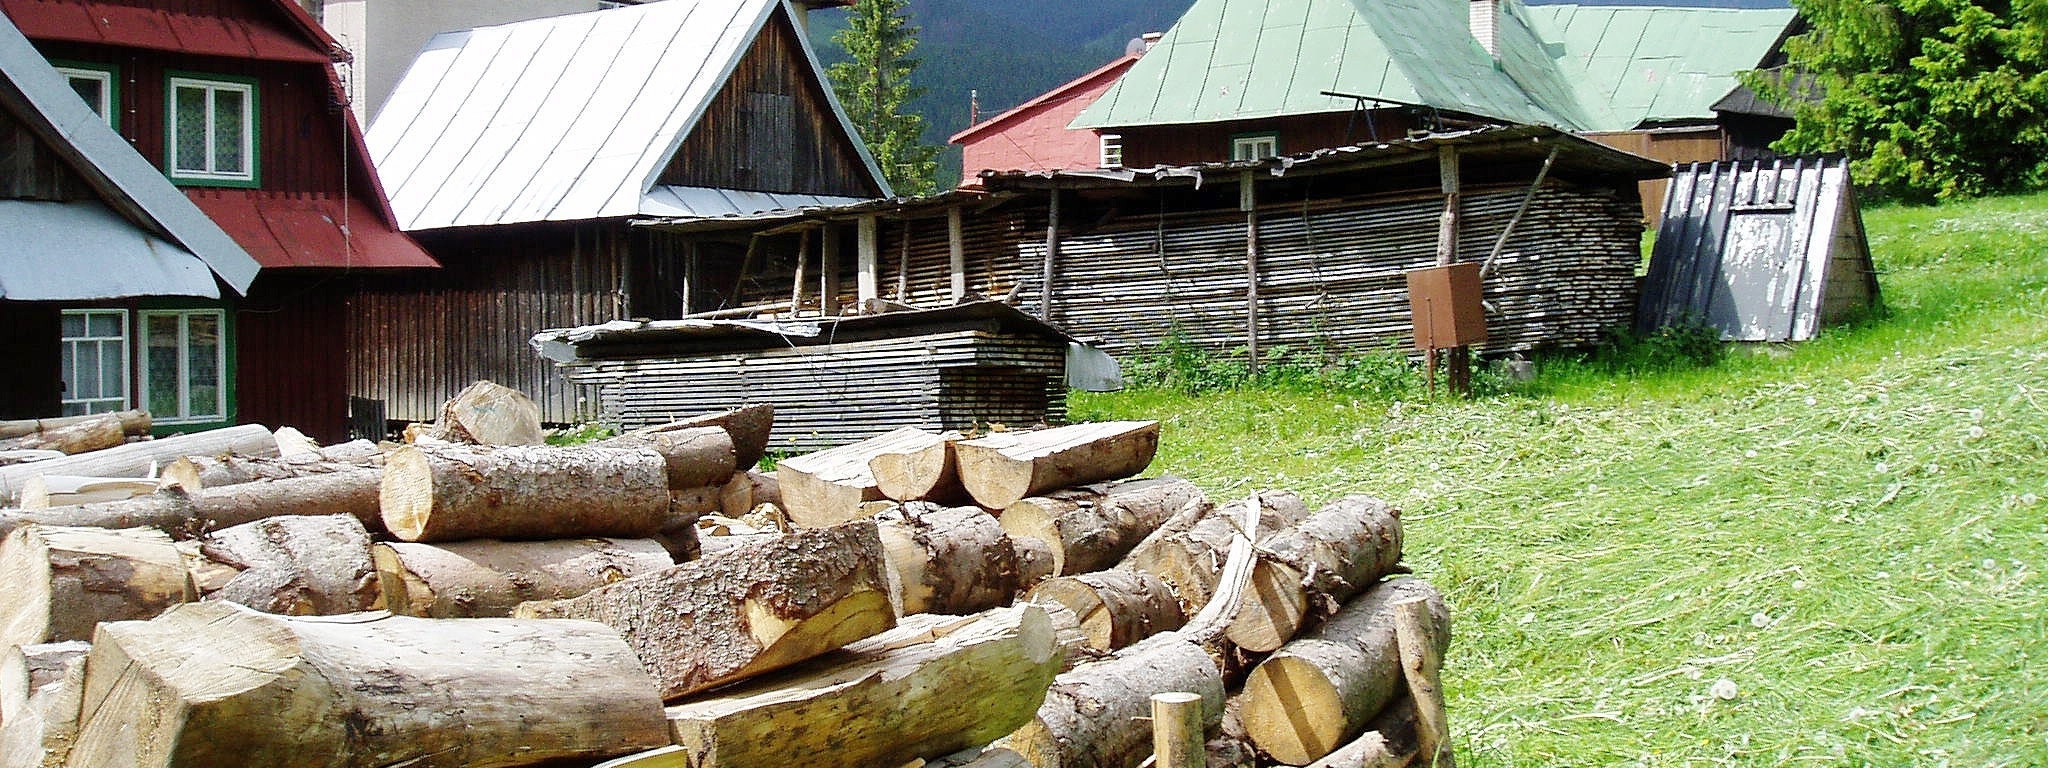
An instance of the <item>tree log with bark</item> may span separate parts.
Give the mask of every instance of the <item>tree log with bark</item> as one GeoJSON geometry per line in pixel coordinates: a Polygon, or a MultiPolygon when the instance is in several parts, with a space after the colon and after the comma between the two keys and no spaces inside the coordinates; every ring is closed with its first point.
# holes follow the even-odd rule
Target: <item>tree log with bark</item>
{"type": "Polygon", "coordinates": [[[256,482],[286,479],[380,467],[383,453],[365,441],[355,441],[305,454],[275,458],[232,455],[183,457],[163,467],[160,474],[164,485],[180,487],[190,491],[256,482]],[[372,449],[366,453],[358,448],[366,444],[372,449]]]}
{"type": "Polygon", "coordinates": [[[876,455],[929,441],[932,434],[919,429],[904,427],[867,440],[786,459],[778,463],[775,473],[784,502],[783,507],[796,524],[808,527],[822,527],[860,518],[862,503],[884,499],[868,462],[876,455]]]}
{"type": "Polygon", "coordinates": [[[1363,496],[1348,496],[1326,506],[1297,525],[1260,540],[1260,559],[1252,571],[1252,590],[1229,625],[1228,638],[1239,647],[1252,652],[1272,652],[1290,639],[1306,624],[1334,613],[1342,604],[1396,569],[1401,557],[1402,533],[1399,510],[1380,500],[1363,496]]]}
{"type": "Polygon", "coordinates": [[[205,489],[189,493],[175,487],[124,501],[85,504],[36,510],[14,510],[0,513],[0,532],[29,523],[113,528],[152,527],[185,539],[210,531],[278,516],[318,516],[342,514],[358,518],[370,531],[385,530],[379,511],[380,470],[363,467],[340,471],[205,489]]]}
{"type": "Polygon", "coordinates": [[[259,456],[277,456],[277,443],[269,431],[260,425],[252,424],[130,443],[84,454],[22,464],[0,467],[0,503],[14,503],[28,477],[47,474],[105,477],[140,477],[149,474],[152,467],[159,467],[186,456],[232,453],[259,456]]]}
{"type": "Polygon", "coordinates": [[[1025,498],[1001,510],[1000,523],[1011,537],[1031,537],[1046,541],[1054,559],[1053,575],[1079,574],[1110,568],[1153,531],[1190,504],[1207,506],[1207,499],[1199,489],[1186,480],[1170,477],[1083,486],[1025,498]]]}
{"type": "Polygon", "coordinates": [[[169,607],[196,599],[183,559],[172,540],[160,531],[145,529],[115,530],[32,525],[15,530],[0,545],[0,612],[0,647],[72,640],[89,640],[98,622],[152,617],[169,607]]]}
{"type": "Polygon", "coordinates": [[[435,440],[453,443],[508,446],[539,445],[545,442],[540,407],[521,391],[480,379],[443,404],[437,420],[423,434],[435,440]]]}
{"type": "Polygon", "coordinates": [[[743,516],[764,504],[782,505],[779,487],[773,475],[748,470],[737,474],[720,490],[719,505],[724,515],[731,517],[743,516]]]}
{"type": "Polygon", "coordinates": [[[1156,453],[1160,430],[1156,421],[1124,421],[1081,424],[1022,433],[1000,433],[955,444],[960,481],[978,504],[989,509],[1002,510],[1024,498],[1063,488],[1133,476],[1144,471],[1156,453]]]}
{"type": "Polygon", "coordinates": [[[733,445],[737,469],[743,471],[753,469],[764,455],[771,436],[774,412],[772,404],[758,404],[690,418],[630,431],[621,436],[645,436],[667,431],[713,426],[726,430],[733,445]]]}
{"type": "Polygon", "coordinates": [[[87,658],[84,715],[71,756],[72,765],[157,767],[169,766],[261,765],[276,768],[350,765],[461,766],[521,766],[562,759],[596,759],[644,749],[667,742],[661,707],[652,683],[615,631],[589,622],[496,619],[434,620],[375,613],[332,617],[281,617],[217,601],[181,606],[154,620],[103,624],[87,658]]]}
{"type": "Polygon", "coordinates": [[[0,440],[0,449],[30,449],[53,450],[72,455],[105,449],[123,444],[127,439],[122,417],[116,414],[102,414],[79,421],[36,432],[25,436],[0,440]]]}
{"type": "Polygon", "coordinates": [[[379,497],[383,521],[394,537],[407,541],[430,542],[485,538],[540,539],[591,537],[641,538],[659,532],[670,515],[666,459],[652,450],[580,446],[569,447],[537,446],[451,446],[405,446],[387,455],[379,497]]]}
{"type": "Polygon", "coordinates": [[[108,414],[97,414],[41,419],[10,420],[0,421],[0,439],[12,439],[55,430],[82,423],[94,421],[107,416],[113,416],[119,420],[123,433],[129,435],[148,435],[153,425],[152,418],[146,410],[132,409],[108,414]]]}
{"type": "Polygon", "coordinates": [[[736,470],[735,449],[730,434],[718,426],[700,426],[659,431],[645,434],[628,434],[601,441],[595,445],[618,448],[651,449],[664,456],[670,490],[681,490],[705,487],[721,487],[731,480],[736,470]]]}
{"type": "Polygon", "coordinates": [[[1049,579],[1032,588],[1028,596],[1031,601],[1057,603],[1075,612],[1089,647],[1106,652],[1120,649],[1157,634],[1180,628],[1187,619],[1170,586],[1155,575],[1133,570],[1113,569],[1049,579]]]}
{"type": "Polygon", "coordinates": [[[387,608],[397,614],[436,618],[509,617],[521,602],[537,600],[560,600],[580,596],[594,589],[673,566],[670,555],[659,541],[627,539],[576,539],[516,542],[484,540],[431,544],[399,542],[375,545],[371,550],[387,608]]]}
{"type": "Polygon", "coordinates": [[[913,502],[876,517],[888,569],[890,594],[900,616],[925,613],[959,615],[975,613],[1010,603],[1018,590],[1018,572],[1015,550],[995,519],[977,507],[945,508],[923,502],[913,502]]]}
{"type": "Polygon", "coordinates": [[[155,492],[159,485],[159,480],[144,478],[107,478],[61,475],[43,475],[29,478],[23,485],[19,506],[23,509],[46,509],[54,507],[127,500],[155,492]]]}
{"type": "Polygon", "coordinates": [[[881,544],[874,521],[859,521],[829,528],[802,530],[727,552],[625,580],[567,600],[522,604],[515,614],[523,617],[588,619],[618,628],[658,683],[663,699],[671,699],[798,663],[895,626],[895,615],[889,602],[881,544]]]}
{"type": "Polygon", "coordinates": [[[275,517],[214,531],[200,541],[200,551],[207,559],[239,570],[216,590],[204,593],[205,599],[226,600],[268,613],[295,615],[331,615],[372,610],[382,603],[376,569],[372,566],[370,533],[357,518],[348,515],[275,517]]]}
{"type": "MultiPolygon", "coordinates": [[[[1248,500],[1236,500],[1214,508],[1190,507],[1175,515],[1132,549],[1118,567],[1154,574],[1173,588],[1185,614],[1192,618],[1213,597],[1230,544],[1239,531],[1248,500]]],[[[1309,507],[1291,491],[1258,491],[1259,531],[1280,531],[1309,517],[1309,507]]]]}
{"type": "Polygon", "coordinates": [[[1224,713],[1224,684],[1220,668],[1202,646],[1172,633],[1149,638],[1104,660],[1084,664],[1056,677],[1034,718],[992,746],[1014,752],[1037,768],[1133,768],[1151,754],[1150,696],[1179,690],[1202,696],[1204,728],[1215,725],[1224,713]]]}

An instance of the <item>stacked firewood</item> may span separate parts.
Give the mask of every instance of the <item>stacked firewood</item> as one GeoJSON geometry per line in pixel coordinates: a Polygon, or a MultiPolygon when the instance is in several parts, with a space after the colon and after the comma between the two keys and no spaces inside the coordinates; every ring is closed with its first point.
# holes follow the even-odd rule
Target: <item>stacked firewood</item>
{"type": "Polygon", "coordinates": [[[0,766],[211,765],[615,766],[946,765],[1120,766],[1259,765],[1396,765],[1433,758],[1444,734],[1435,677],[1449,622],[1439,595],[1401,572],[1399,512],[1376,500],[1351,496],[1314,511],[1290,492],[1263,491],[1218,505],[1177,477],[1140,478],[1159,446],[1157,422],[1113,422],[976,435],[905,430],[780,462],[772,473],[758,472],[773,411],[740,408],[577,446],[545,446],[523,395],[485,382],[451,401],[436,424],[409,430],[410,443],[205,452],[172,460],[156,492],[132,499],[0,512],[0,649],[0,766]]]}

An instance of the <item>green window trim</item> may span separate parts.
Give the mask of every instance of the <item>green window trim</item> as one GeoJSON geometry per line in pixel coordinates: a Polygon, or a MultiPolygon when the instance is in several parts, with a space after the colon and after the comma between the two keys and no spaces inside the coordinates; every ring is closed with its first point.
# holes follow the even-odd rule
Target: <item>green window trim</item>
{"type": "Polygon", "coordinates": [[[236,421],[237,405],[235,385],[237,377],[236,331],[233,310],[220,304],[174,301],[149,301],[135,310],[131,334],[138,351],[133,357],[137,384],[133,398],[138,407],[149,409],[160,434],[228,426],[236,421]],[[152,369],[159,363],[152,355],[152,320],[176,317],[174,357],[169,359],[176,368],[176,409],[158,408],[151,390],[152,369]],[[210,361],[214,371],[213,394],[205,413],[191,407],[196,390],[192,378],[191,340],[193,332],[192,321],[194,317],[214,320],[216,347],[210,361]]]}
{"type": "Polygon", "coordinates": [[[173,71],[165,75],[165,141],[163,162],[166,175],[177,185],[243,188],[256,188],[261,186],[261,102],[258,79],[242,76],[173,71]],[[221,170],[220,118],[216,111],[221,105],[221,94],[239,94],[241,98],[241,141],[238,148],[243,168],[221,170]],[[179,118],[180,89],[198,92],[203,100],[205,116],[199,145],[204,160],[181,155],[179,136],[181,126],[179,118]]]}
{"type": "Polygon", "coordinates": [[[65,79],[68,85],[75,79],[92,79],[103,83],[102,104],[94,105],[88,100],[88,104],[107,119],[110,126],[119,129],[121,109],[120,70],[118,65],[58,59],[53,59],[49,62],[65,79]]]}

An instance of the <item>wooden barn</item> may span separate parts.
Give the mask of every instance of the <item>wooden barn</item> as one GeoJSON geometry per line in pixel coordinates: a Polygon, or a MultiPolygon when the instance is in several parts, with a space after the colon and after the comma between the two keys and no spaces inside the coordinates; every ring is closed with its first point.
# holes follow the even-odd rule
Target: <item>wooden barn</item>
{"type": "Polygon", "coordinates": [[[436,262],[395,227],[332,68],[339,49],[298,5],[284,0],[0,0],[3,12],[60,74],[69,91],[203,212],[261,269],[238,295],[185,295],[63,303],[54,310],[64,327],[35,338],[38,349],[69,351],[74,363],[38,397],[32,415],[138,407],[150,409],[161,431],[190,430],[236,423],[290,424],[318,438],[335,439],[346,433],[350,279],[377,271],[414,274],[436,262]],[[90,367],[80,362],[87,349],[98,352],[90,367]]]}
{"type": "MultiPolygon", "coordinates": [[[[439,404],[475,379],[488,378],[533,394],[550,423],[594,416],[595,408],[527,349],[527,338],[544,329],[591,325],[627,318],[668,318],[717,306],[715,285],[726,285],[755,254],[754,228],[687,234],[631,226],[636,219],[663,217],[729,221],[786,209],[850,204],[891,194],[889,188],[837,104],[786,0],[670,0],[657,3],[447,33],[434,37],[393,91],[370,130],[369,144],[400,220],[445,266],[435,276],[366,282],[354,310],[368,321],[353,326],[349,345],[357,352],[350,392],[391,420],[430,420],[439,404]]],[[[825,257],[854,250],[852,229],[832,228],[817,235],[770,239],[825,257]]],[[[851,263],[812,275],[851,275],[851,263]]]]}

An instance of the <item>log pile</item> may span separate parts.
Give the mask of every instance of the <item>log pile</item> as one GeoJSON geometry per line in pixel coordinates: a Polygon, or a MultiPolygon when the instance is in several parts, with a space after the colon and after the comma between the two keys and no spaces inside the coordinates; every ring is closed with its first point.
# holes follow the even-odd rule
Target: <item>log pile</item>
{"type": "Polygon", "coordinates": [[[1450,760],[1437,672],[1448,637],[1448,611],[1433,588],[1401,574],[1399,512],[1379,500],[1351,496],[1315,508],[1293,493],[1266,490],[1215,504],[1191,481],[1144,475],[1159,444],[1157,422],[1112,422],[979,435],[904,430],[751,471],[768,442],[766,410],[745,409],[672,423],[584,446],[476,444],[478,433],[522,436],[515,399],[503,393],[448,406],[439,437],[404,445],[295,446],[286,457],[230,450],[173,457],[164,490],[136,499],[2,513],[0,616],[0,764],[11,766],[384,765],[449,766],[1078,766],[1199,765],[1407,765],[1450,760]]]}

